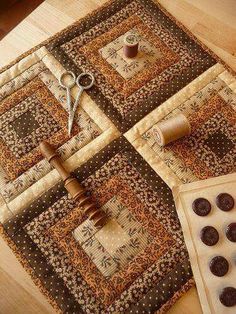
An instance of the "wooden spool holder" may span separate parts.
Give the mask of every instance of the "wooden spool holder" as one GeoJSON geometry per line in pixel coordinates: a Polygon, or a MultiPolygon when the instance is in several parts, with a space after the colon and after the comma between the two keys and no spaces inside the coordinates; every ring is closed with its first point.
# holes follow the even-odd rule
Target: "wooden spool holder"
{"type": "Polygon", "coordinates": [[[106,215],[102,210],[98,209],[90,197],[85,195],[86,191],[84,189],[80,184],[77,179],[72,176],[64,167],[60,158],[54,149],[49,143],[45,142],[41,142],[39,146],[43,156],[47,159],[50,164],[56,169],[64,182],[64,186],[73,199],[78,202],[78,205],[89,218],[94,221],[94,225],[97,227],[101,227],[106,224],[107,220],[108,220],[106,215]]]}

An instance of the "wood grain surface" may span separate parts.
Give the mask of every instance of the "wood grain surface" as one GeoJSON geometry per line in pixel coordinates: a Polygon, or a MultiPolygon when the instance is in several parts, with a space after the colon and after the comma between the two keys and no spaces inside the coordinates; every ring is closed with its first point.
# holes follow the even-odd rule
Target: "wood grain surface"
{"type": "MultiPolygon", "coordinates": [[[[159,1],[166,9],[189,29],[203,42],[236,71],[236,0],[160,0],[159,1]]],[[[31,14],[4,38],[0,42],[0,67],[6,65],[21,54],[49,37],[85,15],[105,2],[105,0],[46,0],[31,14]]],[[[42,314],[55,313],[44,297],[35,286],[4,241],[0,237],[0,314],[42,314]]],[[[192,288],[189,292],[180,299],[171,309],[168,313],[175,314],[202,314],[197,294],[196,289],[192,288]]]]}

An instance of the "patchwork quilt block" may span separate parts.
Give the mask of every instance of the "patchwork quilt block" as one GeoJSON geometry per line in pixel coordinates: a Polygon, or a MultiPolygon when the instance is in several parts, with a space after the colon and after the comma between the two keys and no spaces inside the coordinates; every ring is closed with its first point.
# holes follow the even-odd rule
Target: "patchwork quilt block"
{"type": "MultiPolygon", "coordinates": [[[[25,86],[23,90],[16,91],[11,97],[2,102],[2,107],[1,124],[2,126],[0,134],[1,138],[1,165],[5,163],[4,168],[9,178],[13,180],[35,164],[42,158],[38,144],[45,139],[49,140],[57,146],[69,140],[67,133],[67,116],[66,112],[58,103],[54,97],[47,89],[43,82],[36,78],[25,86]],[[7,108],[11,104],[12,110],[7,108]],[[6,113],[6,107],[8,110],[6,113]]],[[[78,125],[75,130],[78,132],[78,125]]]]}
{"type": "Polygon", "coordinates": [[[171,99],[166,102],[164,111],[155,110],[136,126],[136,130],[131,130],[127,132],[126,136],[143,156],[148,160],[152,159],[152,164],[160,162],[158,168],[162,173],[162,175],[171,187],[175,185],[227,174],[235,171],[236,165],[235,161],[236,147],[236,96],[235,92],[236,82],[235,78],[228,73],[222,66],[216,65],[190,84],[171,99]],[[187,116],[191,126],[191,132],[190,136],[180,139],[162,148],[155,139],[156,133],[155,126],[157,122],[175,115],[181,112],[187,116]],[[192,93],[191,98],[189,93],[192,93]]]}
{"type": "Polygon", "coordinates": [[[60,309],[70,313],[82,308],[86,312],[100,313],[130,311],[139,304],[141,312],[146,295],[163,288],[167,281],[169,285],[168,292],[155,296],[159,301],[151,306],[152,312],[171,305],[177,295],[188,289],[192,284],[192,277],[181,229],[170,190],[164,182],[148,165],[125,139],[121,137],[113,142],[75,171],[82,184],[98,205],[108,213],[110,220],[107,225],[100,229],[95,228],[93,224],[67,195],[61,183],[57,184],[34,201],[17,215],[5,222],[3,226],[5,231],[31,265],[35,265],[34,271],[55,301],[60,309]],[[110,241],[106,241],[109,234],[110,241]]]}
{"type": "MultiPolygon", "coordinates": [[[[15,198],[38,180],[47,174],[51,169],[48,163],[43,158],[38,146],[41,141],[46,140],[53,144],[56,149],[57,147],[64,161],[99,136],[114,125],[102,114],[88,96],[84,97],[86,108],[83,108],[83,103],[79,108],[76,115],[76,120],[72,132],[72,137],[68,136],[67,126],[68,122],[68,113],[66,109],[66,91],[58,84],[58,76],[65,70],[43,46],[42,48],[28,56],[24,59],[1,74],[0,99],[0,122],[1,126],[0,135],[0,181],[1,193],[3,200],[2,204],[11,202],[15,198]]],[[[1,209],[0,217],[3,216],[1,209]]]]}
{"type": "Polygon", "coordinates": [[[127,97],[144,85],[144,83],[149,81],[166,68],[177,61],[178,57],[161,42],[142,21],[136,14],[119,24],[110,31],[105,33],[97,38],[93,40],[79,49],[94,66],[106,77],[108,82],[119,92],[125,97],[127,97]],[[140,54],[143,53],[143,58],[146,62],[140,64],[139,55],[131,63],[130,59],[124,57],[122,48],[123,44],[122,40],[128,32],[137,33],[142,40],[139,44],[141,45],[140,54]],[[147,39],[152,42],[152,50],[147,51],[146,56],[151,55],[152,59],[145,56],[145,46],[141,46],[146,41],[150,48],[150,44],[147,39]],[[126,64],[121,64],[114,61],[117,56],[120,56],[126,64]],[[107,53],[107,59],[104,58],[103,46],[107,53]],[[116,52],[109,53],[113,48],[116,52]],[[137,73],[134,77],[134,75],[137,70],[137,73]],[[109,66],[110,63],[113,67],[109,66]],[[128,31],[125,34],[124,31],[128,31]]]}
{"type": "Polygon", "coordinates": [[[70,30],[58,37],[47,46],[50,51],[66,68],[71,69],[78,74],[82,71],[89,71],[96,77],[96,87],[88,93],[121,131],[126,131],[144,116],[211,66],[216,62],[208,53],[179,27],[156,5],[151,1],[142,0],[136,1],[123,1],[116,1],[114,6],[105,7],[91,18],[89,24],[83,23],[75,24],[70,30]],[[151,56],[145,59],[147,63],[140,63],[140,54],[131,62],[124,58],[121,46],[123,37],[128,32],[136,32],[141,39],[141,48],[140,52],[151,56]]]}

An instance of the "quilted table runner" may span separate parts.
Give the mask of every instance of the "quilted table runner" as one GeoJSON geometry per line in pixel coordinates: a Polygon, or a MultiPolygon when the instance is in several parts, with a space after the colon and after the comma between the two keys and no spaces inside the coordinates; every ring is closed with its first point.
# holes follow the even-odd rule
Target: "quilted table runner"
{"type": "MultiPolygon", "coordinates": [[[[33,280],[56,310],[61,313],[165,313],[176,300],[194,284],[188,255],[171,192],[172,187],[180,184],[227,174],[235,171],[236,137],[236,81],[233,71],[202,44],[156,2],[149,0],[115,0],[108,3],[27,53],[1,71],[0,76],[0,225],[1,233],[33,280]],[[96,228],[68,195],[58,174],[41,155],[38,144],[45,139],[57,148],[68,170],[72,171],[97,205],[103,209],[111,219],[103,228],[96,228]],[[83,71],[92,73],[95,78],[95,85],[83,95],[76,114],[72,136],[68,136],[67,126],[66,93],[57,80],[66,69],[78,75],[83,71]],[[155,140],[153,130],[156,124],[180,112],[186,115],[191,125],[191,135],[161,148],[155,140]],[[129,32],[137,34],[140,41],[140,53],[136,59],[125,58],[122,52],[123,38],[129,32]]],[[[78,90],[76,86],[72,90],[72,98],[76,97],[78,90]]]]}

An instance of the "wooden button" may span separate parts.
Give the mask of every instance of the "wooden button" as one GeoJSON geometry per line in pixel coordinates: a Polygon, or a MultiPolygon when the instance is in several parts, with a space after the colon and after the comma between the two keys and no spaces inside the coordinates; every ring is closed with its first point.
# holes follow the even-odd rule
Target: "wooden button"
{"type": "Polygon", "coordinates": [[[200,233],[200,236],[203,243],[209,246],[212,246],[216,244],[219,240],[219,236],[218,231],[213,227],[211,226],[207,226],[203,228],[200,233]]]}

